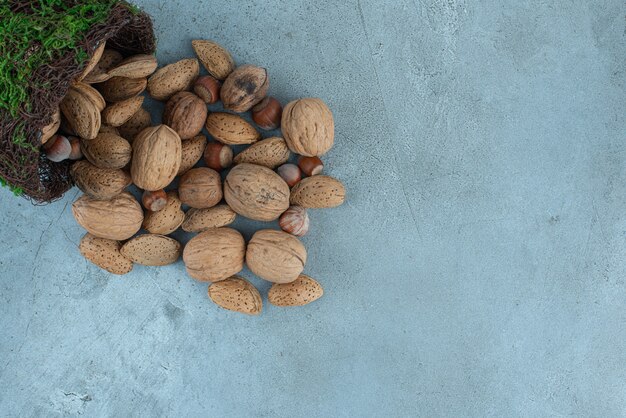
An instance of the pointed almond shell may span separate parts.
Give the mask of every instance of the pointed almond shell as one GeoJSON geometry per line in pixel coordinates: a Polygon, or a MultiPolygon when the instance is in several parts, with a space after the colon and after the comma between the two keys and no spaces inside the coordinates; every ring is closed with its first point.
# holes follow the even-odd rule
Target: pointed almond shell
{"type": "Polygon", "coordinates": [[[49,123],[41,129],[40,141],[42,145],[44,144],[51,138],[56,134],[61,124],[61,117],[60,110],[58,107],[57,110],[52,114],[50,123],[49,123]]]}
{"type": "Polygon", "coordinates": [[[262,310],[262,300],[259,291],[248,281],[238,276],[233,276],[224,280],[214,283],[209,286],[208,293],[209,298],[219,306],[225,309],[251,315],[259,315],[262,310]]]}
{"type": "Polygon", "coordinates": [[[272,304],[276,306],[286,307],[291,306],[301,306],[312,302],[320,298],[323,294],[323,288],[317,281],[301,273],[296,280],[290,283],[278,284],[273,284],[268,293],[268,301],[272,304]]]}
{"type": "Polygon", "coordinates": [[[279,137],[271,137],[260,141],[253,144],[237,155],[233,160],[235,164],[248,163],[264,166],[273,169],[287,161],[290,153],[285,141],[279,137]]]}
{"type": "Polygon", "coordinates": [[[92,102],[96,106],[99,111],[102,111],[106,107],[106,103],[104,99],[100,93],[94,88],[88,84],[79,82],[73,85],[72,87],[80,92],[92,102]]]}
{"type": "Polygon", "coordinates": [[[96,137],[100,128],[101,122],[101,117],[99,104],[94,103],[90,97],[84,94],[80,88],[70,87],[65,97],[60,104],[60,109],[64,116],[72,131],[82,138],[88,139],[92,139],[96,137]]]}
{"type": "Polygon", "coordinates": [[[126,166],[131,160],[132,149],[129,143],[123,138],[117,135],[109,133],[99,133],[94,139],[81,141],[81,149],[86,159],[94,165],[100,168],[115,168],[120,169],[126,166]]]}
{"type": "Polygon", "coordinates": [[[71,168],[71,175],[77,187],[87,195],[95,199],[102,200],[108,200],[122,193],[131,183],[130,175],[123,170],[117,169],[98,168],[85,160],[81,160],[74,163],[71,168]]]}
{"type": "Polygon", "coordinates": [[[298,205],[307,208],[331,208],[341,205],[345,199],[345,188],[341,182],[333,177],[322,175],[318,175],[306,178],[297,183],[291,190],[290,203],[293,205],[298,205]]]}
{"type": "Polygon", "coordinates": [[[99,83],[103,82],[111,78],[107,71],[111,68],[116,65],[123,60],[122,54],[115,50],[111,49],[105,49],[100,59],[97,64],[82,81],[86,83],[92,84],[99,83]]]}
{"type": "Polygon", "coordinates": [[[143,234],[135,237],[126,242],[121,248],[120,253],[137,264],[149,266],[161,266],[171,264],[177,261],[181,253],[181,244],[174,239],[163,235],[153,234],[143,234]]]}
{"type": "Polygon", "coordinates": [[[133,267],[133,262],[120,253],[121,245],[119,241],[102,238],[87,233],[81,240],[79,247],[81,254],[88,260],[99,267],[113,274],[121,275],[129,273],[133,267]]]}
{"type": "Polygon", "coordinates": [[[184,221],[182,225],[182,229],[187,232],[201,232],[211,228],[217,228],[229,225],[236,219],[236,213],[226,204],[221,204],[214,207],[201,209],[192,208],[186,213],[184,221]]]}
{"type": "Polygon", "coordinates": [[[259,140],[261,135],[253,126],[240,116],[223,112],[213,112],[208,115],[205,126],[210,135],[219,141],[226,144],[233,145],[250,144],[259,140]]]}
{"type": "Polygon", "coordinates": [[[157,60],[155,56],[141,54],[129,57],[125,59],[108,71],[109,76],[118,76],[130,78],[145,78],[152,74],[157,69],[157,60]]]}
{"type": "Polygon", "coordinates": [[[235,63],[230,53],[224,48],[215,42],[207,40],[192,40],[192,46],[201,63],[209,73],[218,80],[225,80],[231,72],[235,69],[235,63]]]}
{"type": "Polygon", "coordinates": [[[181,207],[182,204],[176,192],[172,191],[167,193],[168,198],[166,206],[159,211],[155,212],[147,211],[143,223],[143,228],[149,232],[155,234],[167,235],[177,230],[178,228],[183,222],[185,218],[185,214],[181,207]]]}
{"type": "Polygon", "coordinates": [[[136,113],[131,116],[131,118],[119,127],[119,134],[132,144],[136,135],[145,129],[151,126],[152,122],[150,113],[142,107],[136,111],[136,113]]]}
{"type": "Polygon", "coordinates": [[[147,83],[146,78],[139,78],[135,79],[123,77],[113,77],[108,80],[98,85],[98,89],[106,101],[112,103],[126,100],[139,95],[146,89],[147,83]]]}
{"type": "Polygon", "coordinates": [[[72,206],[72,213],[79,224],[89,232],[97,237],[115,240],[125,240],[133,236],[141,227],[143,219],[143,212],[140,205],[131,194],[127,192],[123,192],[109,200],[96,200],[85,195],[82,196],[75,201],[72,206]]]}
{"type": "Polygon", "coordinates": [[[181,163],[177,175],[182,175],[193,167],[202,157],[207,143],[207,138],[201,134],[182,142],[182,152],[181,163]]]}
{"type": "Polygon", "coordinates": [[[103,41],[94,51],[89,60],[85,66],[82,73],[77,79],[77,81],[81,81],[96,67],[102,56],[106,46],[106,42],[103,41]]]}
{"type": "Polygon", "coordinates": [[[102,111],[102,115],[103,123],[115,127],[119,127],[129,120],[142,106],[144,100],[144,96],[138,96],[123,101],[111,104],[102,111]]]}
{"type": "Polygon", "coordinates": [[[158,70],[149,78],[147,88],[148,92],[154,99],[163,101],[168,99],[176,93],[182,91],[186,91],[190,89],[199,73],[199,65],[197,59],[183,59],[183,60],[170,64],[158,70]]]}

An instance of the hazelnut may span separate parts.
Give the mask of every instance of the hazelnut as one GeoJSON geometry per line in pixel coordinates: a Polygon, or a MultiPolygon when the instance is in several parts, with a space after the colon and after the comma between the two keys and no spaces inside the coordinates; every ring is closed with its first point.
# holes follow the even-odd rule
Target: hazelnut
{"type": "Polygon", "coordinates": [[[309,226],[309,218],[306,209],[303,207],[294,205],[289,207],[289,209],[282,214],[279,219],[279,224],[282,230],[286,232],[299,237],[304,236],[308,232],[309,226]]]}
{"type": "Polygon", "coordinates": [[[316,156],[314,157],[307,157],[301,156],[298,161],[298,165],[302,171],[306,176],[313,176],[317,175],[321,173],[323,169],[323,163],[320,158],[316,156]]]}
{"type": "Polygon", "coordinates": [[[204,160],[208,167],[218,172],[232,165],[233,157],[233,152],[230,146],[217,142],[211,142],[207,144],[204,153],[204,160]]]}
{"type": "Polygon", "coordinates": [[[245,112],[249,110],[266,96],[269,86],[269,80],[266,69],[250,65],[244,65],[237,68],[227,77],[222,86],[220,93],[221,98],[224,108],[238,113],[245,112]]]}
{"type": "Polygon", "coordinates": [[[72,151],[72,146],[68,138],[62,135],[56,135],[46,142],[43,148],[48,159],[54,162],[60,162],[65,160],[69,158],[72,151]]]}
{"type": "Polygon", "coordinates": [[[73,137],[68,138],[69,141],[71,146],[71,151],[69,157],[69,159],[74,160],[79,160],[83,158],[83,155],[81,149],[80,142],[80,138],[71,136],[73,137]]]}
{"type": "Polygon", "coordinates": [[[252,108],[252,118],[259,127],[266,130],[270,130],[277,129],[280,125],[282,114],[282,106],[277,99],[268,96],[252,108]]]}
{"type": "Polygon", "coordinates": [[[194,91],[205,103],[209,104],[213,104],[220,100],[220,96],[221,82],[209,75],[205,75],[198,78],[194,85],[194,91]]]}
{"type": "Polygon", "coordinates": [[[301,169],[295,164],[288,163],[282,165],[278,167],[277,171],[281,178],[291,187],[298,183],[301,179],[301,169]]]}
{"type": "Polygon", "coordinates": [[[167,204],[168,200],[167,193],[162,189],[154,191],[144,191],[142,198],[142,203],[145,208],[150,211],[155,212],[162,210],[167,204]]]}

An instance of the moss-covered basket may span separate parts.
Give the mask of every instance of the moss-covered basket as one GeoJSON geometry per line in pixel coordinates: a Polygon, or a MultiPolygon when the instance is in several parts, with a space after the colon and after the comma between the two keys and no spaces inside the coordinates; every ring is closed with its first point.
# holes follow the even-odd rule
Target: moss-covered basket
{"type": "Polygon", "coordinates": [[[124,54],[153,53],[156,46],[151,19],[135,7],[119,0],[0,0],[0,183],[11,188],[14,193],[28,198],[35,203],[47,203],[59,198],[73,185],[69,174],[70,162],[53,163],[40,153],[40,129],[49,124],[56,109],[74,79],[80,75],[90,56],[103,41],[124,54]]]}

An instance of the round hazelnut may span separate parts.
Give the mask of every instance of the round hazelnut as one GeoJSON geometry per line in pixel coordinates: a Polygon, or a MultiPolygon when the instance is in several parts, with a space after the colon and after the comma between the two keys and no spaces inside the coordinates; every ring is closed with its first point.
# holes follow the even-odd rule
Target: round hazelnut
{"type": "Polygon", "coordinates": [[[68,139],[70,143],[71,147],[71,151],[69,157],[69,159],[74,160],[79,160],[83,158],[83,155],[81,149],[80,142],[80,138],[76,137],[69,137],[68,139]]]}
{"type": "Polygon", "coordinates": [[[48,159],[54,162],[60,162],[65,160],[69,158],[72,151],[72,146],[68,138],[62,135],[56,135],[46,142],[43,148],[48,159]]]}
{"type": "Polygon", "coordinates": [[[309,218],[306,209],[303,207],[294,205],[289,207],[289,209],[282,214],[279,219],[279,224],[282,230],[298,237],[303,236],[308,232],[309,226],[309,218]]]}
{"type": "Polygon", "coordinates": [[[298,159],[298,165],[302,171],[306,176],[313,176],[317,175],[321,173],[323,169],[323,163],[319,157],[305,157],[303,156],[298,159]]]}
{"type": "Polygon", "coordinates": [[[217,142],[211,142],[207,144],[204,153],[204,160],[208,167],[218,172],[232,165],[233,157],[233,152],[230,146],[217,142]]]}
{"type": "Polygon", "coordinates": [[[150,211],[155,212],[162,210],[167,204],[168,200],[167,193],[162,189],[154,191],[144,191],[142,198],[142,203],[145,208],[150,211]]]}
{"type": "Polygon", "coordinates": [[[205,103],[209,104],[213,104],[220,100],[220,96],[221,82],[209,75],[205,75],[198,78],[194,85],[194,91],[205,103]]]}
{"type": "Polygon", "coordinates": [[[259,127],[266,130],[271,130],[276,129],[280,126],[282,114],[282,106],[277,99],[268,96],[252,108],[252,118],[259,127]]]}
{"type": "Polygon", "coordinates": [[[298,183],[301,179],[301,169],[295,164],[288,163],[282,165],[278,167],[277,171],[280,177],[291,187],[298,183]]]}

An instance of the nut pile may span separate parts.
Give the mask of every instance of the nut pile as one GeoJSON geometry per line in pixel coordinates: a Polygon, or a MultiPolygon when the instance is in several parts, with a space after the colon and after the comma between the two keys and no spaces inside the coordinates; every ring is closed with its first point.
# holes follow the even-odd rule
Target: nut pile
{"type": "Polygon", "coordinates": [[[42,130],[42,148],[51,161],[74,160],[71,171],[75,183],[84,194],[72,204],[74,218],[87,232],[80,242],[80,251],[89,261],[114,274],[127,274],[137,264],[159,266],[174,263],[182,256],[188,275],[197,280],[210,283],[208,297],[222,308],[258,316],[262,309],[261,294],[251,283],[238,275],[246,265],[256,276],[273,283],[268,295],[269,302],[277,306],[295,306],[307,304],[323,296],[322,286],[304,273],[308,253],[299,238],[308,232],[310,208],[330,208],[343,204],[346,190],[339,180],[323,174],[322,156],[333,146],[334,124],[332,112],[322,100],[315,98],[296,99],[283,108],[278,100],[268,95],[269,77],[266,69],[250,65],[236,66],[231,54],[216,42],[195,39],[192,44],[198,58],[185,59],[159,68],[155,57],[150,55],[125,56],[103,44],[97,49],[83,73],[68,91],[53,122],[42,130]],[[247,244],[239,231],[229,227],[238,216],[268,222],[277,220],[281,230],[265,229],[257,231],[247,244]],[[162,124],[153,124],[150,114],[144,109],[144,90],[153,99],[165,102],[162,124]],[[180,229],[197,234],[184,246],[169,235],[180,229]],[[132,184],[143,191],[140,202],[127,190],[132,184]],[[225,110],[209,111],[209,106],[220,102],[225,110]],[[275,135],[264,138],[259,130],[272,131],[275,135]],[[251,122],[240,114],[250,113],[251,122]],[[208,74],[200,75],[201,65],[208,74]],[[279,126],[283,136],[276,136],[279,126]],[[211,142],[202,132],[205,128],[211,142]]]}

